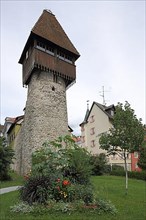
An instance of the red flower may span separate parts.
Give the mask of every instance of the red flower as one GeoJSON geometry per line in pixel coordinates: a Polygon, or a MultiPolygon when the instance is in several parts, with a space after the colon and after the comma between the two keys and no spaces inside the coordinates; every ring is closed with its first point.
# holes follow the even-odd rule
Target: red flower
{"type": "Polygon", "coordinates": [[[70,182],[67,180],[65,180],[61,183],[65,186],[70,185],[70,182]]]}

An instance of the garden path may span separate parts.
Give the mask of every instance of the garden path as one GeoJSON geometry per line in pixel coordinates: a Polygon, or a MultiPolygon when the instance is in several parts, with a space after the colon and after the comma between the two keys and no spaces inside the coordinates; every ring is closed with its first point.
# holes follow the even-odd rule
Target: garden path
{"type": "Polygon", "coordinates": [[[0,194],[2,194],[6,193],[20,189],[21,186],[11,186],[13,187],[9,187],[0,189],[0,194]]]}

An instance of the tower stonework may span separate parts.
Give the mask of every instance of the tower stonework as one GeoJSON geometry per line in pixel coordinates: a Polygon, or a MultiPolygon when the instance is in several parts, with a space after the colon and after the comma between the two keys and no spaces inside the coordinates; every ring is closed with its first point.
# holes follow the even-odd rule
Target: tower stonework
{"type": "Polygon", "coordinates": [[[66,89],[76,80],[76,69],[75,62],[80,56],[78,52],[69,39],[54,15],[50,11],[44,10],[42,14],[33,28],[27,41],[21,56],[19,62],[23,67],[23,85],[28,87],[24,121],[20,133],[16,140],[16,155],[18,158],[16,166],[19,173],[24,174],[30,170],[31,166],[31,153],[40,148],[45,141],[52,140],[60,136],[66,135],[68,132],[67,107],[66,102],[66,89]]]}

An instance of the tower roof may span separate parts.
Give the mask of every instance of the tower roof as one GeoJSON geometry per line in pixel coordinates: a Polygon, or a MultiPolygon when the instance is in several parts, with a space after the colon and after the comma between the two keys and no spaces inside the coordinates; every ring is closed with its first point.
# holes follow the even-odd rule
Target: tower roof
{"type": "Polygon", "coordinates": [[[43,10],[43,12],[34,26],[31,31],[30,35],[24,48],[23,52],[19,61],[20,64],[22,61],[23,54],[26,50],[27,46],[31,40],[34,35],[36,35],[55,44],[56,45],[72,53],[73,53],[76,58],[77,59],[80,55],[68,37],[60,24],[53,13],[52,12],[47,10],[43,10]]]}

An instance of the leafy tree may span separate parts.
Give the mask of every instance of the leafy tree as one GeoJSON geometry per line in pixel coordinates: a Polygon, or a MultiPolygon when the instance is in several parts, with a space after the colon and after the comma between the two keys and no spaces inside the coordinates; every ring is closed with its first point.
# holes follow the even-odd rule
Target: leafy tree
{"type": "Polygon", "coordinates": [[[143,146],[142,146],[140,150],[140,154],[138,162],[138,165],[141,169],[146,170],[146,141],[143,146]]]}
{"type": "Polygon", "coordinates": [[[10,179],[9,172],[10,168],[10,164],[13,163],[12,160],[14,156],[14,152],[12,148],[8,146],[7,147],[6,141],[4,137],[0,137],[0,180],[5,180],[10,179]]]}
{"type": "Polygon", "coordinates": [[[105,154],[103,153],[102,153],[98,155],[91,155],[90,159],[90,163],[92,167],[92,174],[95,175],[101,175],[106,171],[107,163],[107,159],[105,154]]]}
{"type": "Polygon", "coordinates": [[[114,155],[116,154],[120,156],[124,161],[125,166],[126,184],[126,193],[127,195],[128,187],[128,179],[127,164],[127,160],[128,154],[139,150],[142,145],[144,138],[144,127],[141,122],[141,119],[138,120],[133,110],[128,102],[125,102],[125,103],[124,107],[122,103],[118,103],[116,107],[115,114],[113,118],[113,126],[109,131],[109,132],[102,134],[99,141],[100,143],[100,147],[105,150],[107,150],[107,154],[110,155],[114,155]]]}

